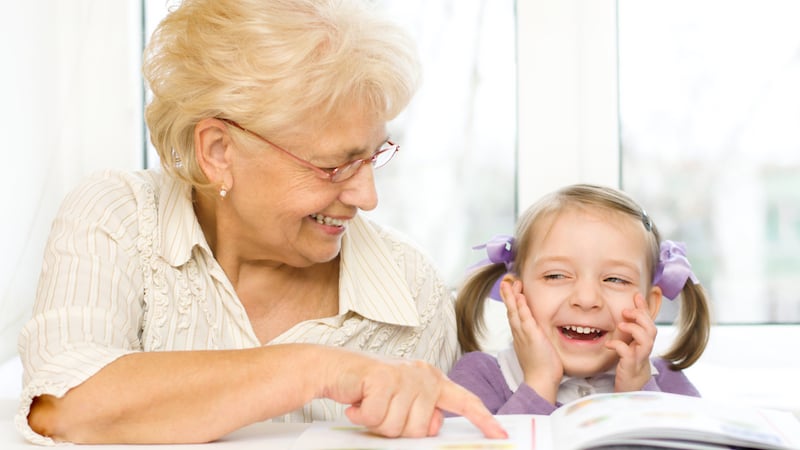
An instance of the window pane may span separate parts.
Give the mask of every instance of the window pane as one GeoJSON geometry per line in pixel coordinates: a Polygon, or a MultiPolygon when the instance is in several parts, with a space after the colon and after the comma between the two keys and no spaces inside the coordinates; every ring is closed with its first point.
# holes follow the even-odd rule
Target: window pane
{"type": "Polygon", "coordinates": [[[694,269],[713,299],[715,319],[722,323],[745,322],[800,322],[800,125],[800,29],[797,25],[800,3],[793,1],[736,2],[701,0],[663,2],[619,0],[619,80],[623,187],[644,204],[666,237],[686,242],[694,269]]]}
{"type": "Polygon", "coordinates": [[[429,252],[453,288],[461,282],[467,267],[483,257],[472,246],[485,242],[495,233],[512,233],[515,219],[515,156],[516,134],[515,25],[513,0],[390,0],[383,2],[395,18],[413,33],[422,57],[423,81],[421,89],[407,110],[390,125],[390,133],[401,146],[401,150],[391,163],[376,173],[380,202],[378,208],[367,215],[407,234],[429,252]]]}

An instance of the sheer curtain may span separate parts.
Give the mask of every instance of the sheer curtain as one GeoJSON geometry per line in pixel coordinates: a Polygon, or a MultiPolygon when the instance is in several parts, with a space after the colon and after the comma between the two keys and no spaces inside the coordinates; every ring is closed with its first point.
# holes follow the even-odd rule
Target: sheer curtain
{"type": "MultiPolygon", "coordinates": [[[[3,238],[0,268],[0,364],[16,356],[17,333],[30,314],[42,259],[42,253],[52,220],[64,196],[81,178],[94,171],[106,168],[134,169],[141,166],[142,142],[140,60],[141,46],[141,5],[139,0],[114,1],[100,0],[34,0],[23,2],[7,2],[0,18],[0,47],[4,56],[3,69],[0,73],[4,102],[0,112],[0,130],[2,134],[6,173],[1,180],[0,197],[4,210],[0,226],[3,238]]],[[[8,380],[0,380],[0,388],[8,389],[8,380]]]]}

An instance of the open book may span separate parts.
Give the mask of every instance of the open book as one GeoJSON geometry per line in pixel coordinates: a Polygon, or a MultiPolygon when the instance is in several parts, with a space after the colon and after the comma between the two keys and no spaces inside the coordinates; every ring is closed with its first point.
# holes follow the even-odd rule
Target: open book
{"type": "Polygon", "coordinates": [[[789,411],[767,410],[746,406],[715,402],[705,399],[665,393],[641,391],[637,392],[591,395],[563,406],[549,416],[533,415],[517,415],[495,416],[510,434],[507,440],[485,440],[479,431],[462,417],[447,418],[438,436],[434,438],[414,439],[391,439],[375,436],[358,427],[346,423],[318,422],[309,427],[297,440],[294,448],[310,449],[337,448],[404,449],[480,448],[485,449],[580,450],[611,449],[713,449],[740,448],[782,450],[800,450],[800,420],[789,411]]]}
{"type": "Polygon", "coordinates": [[[558,409],[550,417],[542,417],[535,420],[536,433],[543,432],[542,440],[536,439],[536,449],[563,449],[642,448],[712,449],[736,447],[759,449],[800,450],[800,422],[791,412],[759,409],[749,406],[720,403],[705,399],[666,393],[640,391],[636,392],[591,395],[574,401],[558,409]]]}

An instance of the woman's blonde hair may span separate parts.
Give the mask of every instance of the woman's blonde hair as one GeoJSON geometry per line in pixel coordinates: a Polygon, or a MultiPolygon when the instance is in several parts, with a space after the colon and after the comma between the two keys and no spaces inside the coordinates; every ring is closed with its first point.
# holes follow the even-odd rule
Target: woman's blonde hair
{"type": "Polygon", "coordinates": [[[208,182],[194,159],[194,127],[202,119],[216,117],[230,119],[268,136],[299,132],[302,127],[322,128],[338,114],[356,105],[381,120],[390,121],[404,109],[417,89],[420,69],[415,45],[402,29],[373,10],[372,3],[358,0],[184,0],[157,27],[144,53],[143,74],[153,95],[144,115],[154,144],[166,173],[195,186],[201,186],[208,182]]]}
{"type": "MultiPolygon", "coordinates": [[[[527,209],[518,221],[515,233],[513,271],[518,274],[523,272],[523,263],[527,260],[535,224],[544,218],[570,207],[585,208],[597,208],[610,212],[621,213],[641,222],[646,230],[647,249],[646,260],[649,272],[647,280],[652,280],[659,262],[661,237],[655,224],[640,206],[626,194],[616,189],[588,184],[577,184],[567,186],[544,197],[527,209]]],[[[679,370],[689,367],[701,356],[707,344],[711,323],[708,299],[701,285],[688,280],[682,289],[677,324],[679,332],[672,346],[662,357],[670,362],[672,369],[679,370]]],[[[505,264],[499,263],[482,267],[470,274],[459,291],[456,303],[459,342],[464,352],[480,351],[478,336],[484,328],[483,313],[483,302],[488,296],[495,281],[506,272],[505,264]]]]}

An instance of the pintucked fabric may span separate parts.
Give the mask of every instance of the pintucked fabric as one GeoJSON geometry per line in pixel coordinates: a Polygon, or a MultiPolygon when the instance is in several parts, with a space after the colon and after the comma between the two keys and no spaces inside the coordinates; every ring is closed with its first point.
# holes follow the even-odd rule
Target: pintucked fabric
{"type": "MultiPolygon", "coordinates": [[[[61,396],[122,355],[144,351],[235,349],[261,346],[243,307],[224,272],[212,255],[193,210],[190,188],[155,170],[132,172],[105,171],[88,178],[67,196],[53,224],[46,249],[32,317],[20,333],[19,350],[24,369],[22,398],[15,421],[20,432],[33,443],[52,444],[52,440],[32,432],[26,418],[33,398],[43,394],[61,396]]],[[[349,224],[342,242],[339,287],[339,310],[336,316],[301,322],[266,344],[309,343],[329,345],[394,357],[422,359],[447,372],[458,355],[453,297],[427,255],[397,234],[357,215],[349,224]]],[[[330,420],[341,416],[346,406],[320,398],[274,421],[330,420]]]]}

